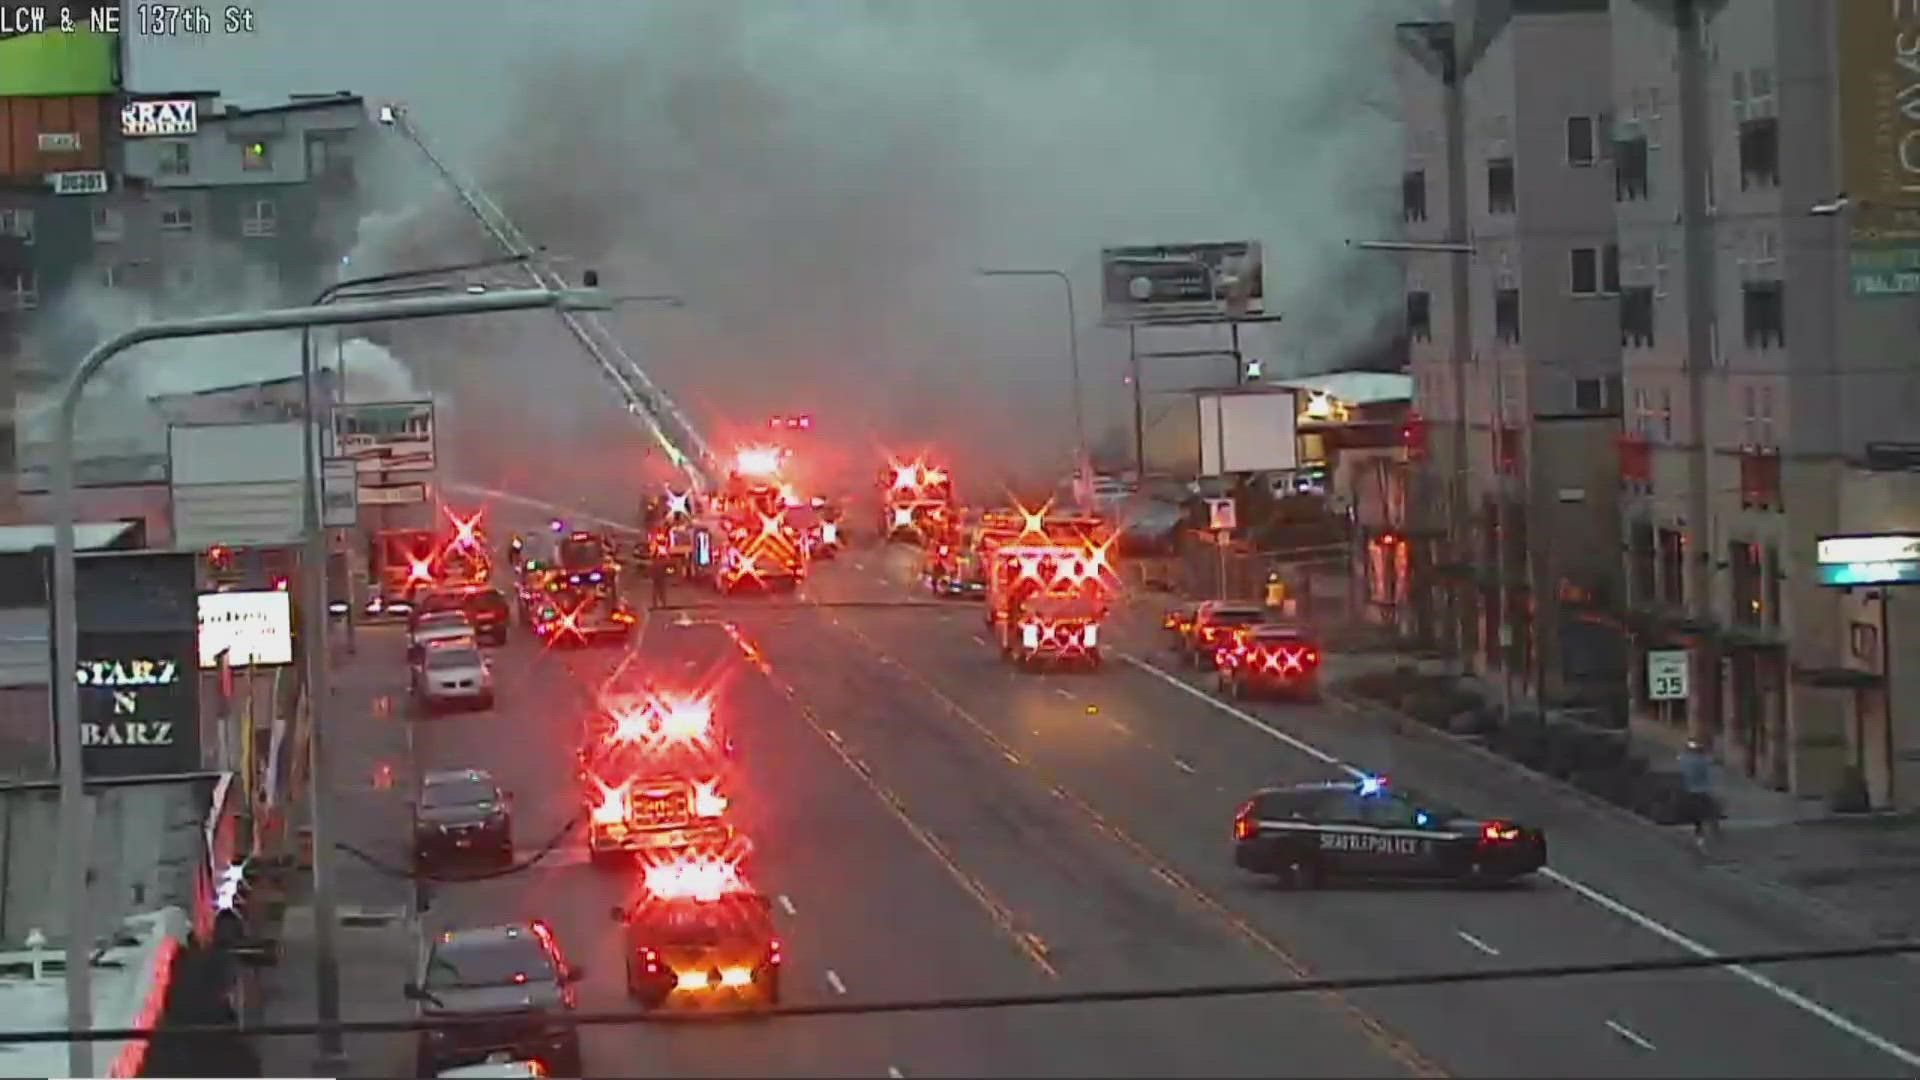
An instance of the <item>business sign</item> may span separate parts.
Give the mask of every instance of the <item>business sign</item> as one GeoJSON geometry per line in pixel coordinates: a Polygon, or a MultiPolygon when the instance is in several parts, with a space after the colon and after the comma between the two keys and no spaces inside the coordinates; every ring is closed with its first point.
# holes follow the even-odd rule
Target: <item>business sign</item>
{"type": "Polygon", "coordinates": [[[1819,539],[1816,546],[1816,567],[1819,585],[1845,587],[1902,584],[1920,582],[1920,535],[1900,534],[1826,537],[1819,539]]]}
{"type": "Polygon", "coordinates": [[[110,186],[107,172],[100,170],[89,170],[51,173],[46,178],[56,196],[105,194],[110,186]]]}
{"type": "Polygon", "coordinates": [[[1236,503],[1233,498],[1208,498],[1207,503],[1209,514],[1209,528],[1214,530],[1229,531],[1237,528],[1236,503]]]}
{"type": "Polygon", "coordinates": [[[1681,649],[1648,650],[1646,657],[1649,697],[1653,701],[1684,701],[1690,697],[1690,669],[1688,651],[1681,649]]]}
{"type": "Polygon", "coordinates": [[[1166,318],[1260,314],[1264,311],[1264,270],[1261,244],[1254,241],[1117,247],[1106,248],[1101,252],[1103,315],[1109,323],[1124,323],[1166,318]]]}
{"type": "Polygon", "coordinates": [[[207,593],[198,596],[198,644],[199,666],[208,670],[219,668],[223,652],[232,666],[261,665],[266,666],[290,664],[293,659],[293,634],[290,595],[281,589],[260,591],[207,593]]]}
{"type": "Polygon", "coordinates": [[[412,401],[339,405],[333,408],[334,453],[340,457],[356,459],[360,472],[405,471],[424,471],[434,469],[434,407],[432,401],[412,401]]]}
{"type": "Polygon", "coordinates": [[[193,99],[132,101],[123,106],[121,114],[121,129],[124,137],[166,136],[189,136],[198,133],[197,104],[193,99]]]}
{"type": "Polygon", "coordinates": [[[1848,252],[1849,280],[1852,295],[1856,298],[1899,297],[1920,294],[1920,246],[1903,245],[1892,247],[1872,247],[1856,246],[1848,252]]]}
{"type": "Polygon", "coordinates": [[[78,152],[82,146],[80,135],[76,132],[44,132],[37,135],[36,144],[39,151],[44,153],[57,152],[78,152]]]}
{"type": "MultiPolygon", "coordinates": [[[[1920,246],[1920,111],[1913,110],[1913,96],[1920,85],[1908,44],[1920,33],[1920,5],[1887,1],[1833,4],[1837,21],[1842,175],[1837,187],[1850,197],[1847,218],[1850,246],[1920,246]]],[[[1861,294],[1857,285],[1855,295],[1907,295],[1903,292],[1861,294]]]]}
{"type": "Polygon", "coordinates": [[[123,776],[192,772],[202,768],[197,694],[199,680],[193,633],[85,633],[79,635],[80,660],[73,674],[78,686],[83,771],[89,776],[123,776]]]}
{"type": "Polygon", "coordinates": [[[354,460],[341,458],[328,458],[323,463],[322,490],[322,506],[323,526],[329,528],[350,528],[358,522],[359,492],[358,479],[354,460]]]}
{"type": "Polygon", "coordinates": [[[414,505],[428,501],[428,486],[424,483],[409,483],[389,486],[360,486],[358,493],[359,505],[366,506],[414,505]]]}

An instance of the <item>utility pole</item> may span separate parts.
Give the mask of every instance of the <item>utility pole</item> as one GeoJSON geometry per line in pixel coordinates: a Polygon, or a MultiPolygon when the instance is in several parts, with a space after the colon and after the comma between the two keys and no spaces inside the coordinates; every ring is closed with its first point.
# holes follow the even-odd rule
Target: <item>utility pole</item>
{"type": "Polygon", "coordinates": [[[1142,385],[1142,367],[1137,340],[1137,325],[1129,322],[1127,326],[1129,346],[1129,368],[1132,391],[1132,421],[1136,468],[1136,482],[1144,487],[1146,477],[1146,464],[1144,434],[1144,389],[1142,385]]]}
{"type": "Polygon", "coordinates": [[[1515,636],[1510,621],[1512,605],[1509,595],[1508,556],[1510,537],[1508,531],[1508,487],[1504,451],[1506,447],[1505,384],[1505,364],[1497,359],[1494,364],[1494,376],[1490,381],[1493,397],[1490,413],[1493,423],[1493,455],[1496,496],[1493,502],[1494,514],[1490,524],[1494,540],[1495,593],[1498,613],[1497,648],[1501,666],[1501,715],[1503,724],[1511,722],[1514,695],[1513,658],[1515,636]]]}

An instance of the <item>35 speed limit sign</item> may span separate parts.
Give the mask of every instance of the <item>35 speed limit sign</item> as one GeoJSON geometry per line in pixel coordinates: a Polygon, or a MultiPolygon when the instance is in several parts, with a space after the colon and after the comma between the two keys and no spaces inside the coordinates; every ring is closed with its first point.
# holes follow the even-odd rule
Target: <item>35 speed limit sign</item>
{"type": "Polygon", "coordinates": [[[1647,655],[1647,667],[1649,699],[1655,701],[1681,701],[1689,698],[1689,667],[1687,651],[1678,649],[1650,650],[1647,655]]]}

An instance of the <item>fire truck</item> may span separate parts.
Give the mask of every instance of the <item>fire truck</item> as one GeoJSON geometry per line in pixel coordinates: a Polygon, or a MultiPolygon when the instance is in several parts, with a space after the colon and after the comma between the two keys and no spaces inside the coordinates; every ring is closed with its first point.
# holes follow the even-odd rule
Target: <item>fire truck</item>
{"type": "Polygon", "coordinates": [[[743,588],[758,587],[770,590],[794,590],[804,580],[807,571],[806,544],[799,528],[787,520],[787,510],[797,497],[780,481],[778,471],[785,458],[779,450],[744,449],[721,492],[715,496],[692,528],[691,574],[710,583],[723,595],[743,588]]]}
{"type": "Polygon", "coordinates": [[[467,519],[443,507],[450,529],[402,528],[378,530],[369,537],[368,564],[372,590],[364,614],[371,619],[399,619],[410,615],[416,594],[422,589],[485,584],[491,579],[492,568],[479,513],[467,519]]]}
{"type": "Polygon", "coordinates": [[[1101,630],[1119,581],[1109,559],[1111,540],[1101,534],[1099,519],[1028,515],[1021,532],[1008,539],[1004,532],[987,537],[981,557],[986,570],[987,621],[1003,656],[1023,667],[1052,663],[1081,663],[1098,668],[1102,660],[1101,630]]]}
{"type": "Polygon", "coordinates": [[[580,773],[587,806],[589,852],[596,865],[629,861],[638,856],[666,855],[691,849],[714,850],[727,846],[736,836],[727,814],[731,800],[722,790],[732,743],[718,723],[708,698],[648,692],[636,700],[617,704],[588,729],[585,747],[580,753],[580,773]]]}
{"type": "Polygon", "coordinates": [[[909,463],[890,463],[880,475],[881,507],[878,534],[890,541],[900,539],[923,544],[929,543],[932,537],[948,528],[957,510],[951,476],[945,468],[928,465],[923,460],[909,463]]]}

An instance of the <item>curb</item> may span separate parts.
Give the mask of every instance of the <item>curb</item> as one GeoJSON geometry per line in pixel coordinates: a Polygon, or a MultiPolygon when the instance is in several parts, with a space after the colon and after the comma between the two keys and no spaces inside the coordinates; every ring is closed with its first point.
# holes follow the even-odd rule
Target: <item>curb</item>
{"type": "MultiPolygon", "coordinates": [[[[1538,772],[1471,741],[1433,728],[1399,711],[1369,702],[1357,701],[1345,695],[1326,692],[1323,700],[1346,710],[1387,720],[1401,736],[1410,728],[1432,741],[1459,749],[1521,777],[1559,797],[1573,796],[1573,800],[1604,812],[1609,816],[1659,837],[1664,842],[1683,851],[1691,846],[1686,839],[1669,830],[1679,827],[1660,825],[1583,789],[1538,772]]],[[[1762,891],[1803,910],[1839,930],[1871,940],[1888,938],[1868,920],[1842,907],[1767,874],[1729,862],[1705,862],[1699,869],[1716,873],[1762,891]]],[[[1909,957],[1908,961],[1920,963],[1920,957],[1909,957]]]]}

